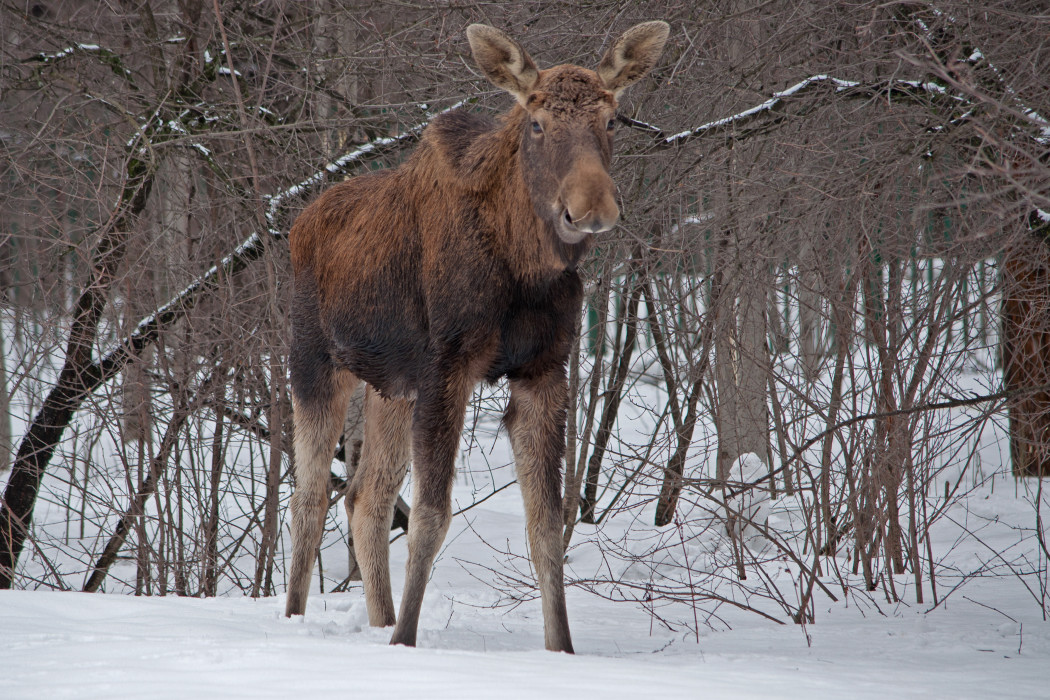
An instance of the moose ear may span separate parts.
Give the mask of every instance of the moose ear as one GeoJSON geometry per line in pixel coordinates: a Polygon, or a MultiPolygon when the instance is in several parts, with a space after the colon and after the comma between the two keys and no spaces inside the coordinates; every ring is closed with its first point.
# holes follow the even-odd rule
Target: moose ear
{"type": "Polygon", "coordinates": [[[493,84],[515,96],[523,106],[528,95],[538,80],[539,73],[535,63],[523,48],[501,30],[482,24],[472,24],[465,30],[477,66],[493,84]]]}
{"type": "Polygon", "coordinates": [[[670,30],[669,24],[662,21],[652,21],[639,24],[626,31],[605,54],[597,69],[597,73],[607,88],[617,96],[627,87],[645,76],[654,66],[662,52],[670,30]]]}

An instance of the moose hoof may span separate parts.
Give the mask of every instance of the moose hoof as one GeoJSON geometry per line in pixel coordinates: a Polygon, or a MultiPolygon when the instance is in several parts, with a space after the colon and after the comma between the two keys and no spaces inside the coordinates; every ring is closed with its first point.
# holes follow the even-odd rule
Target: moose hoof
{"type": "Polygon", "coordinates": [[[395,630],[395,631],[390,641],[390,646],[399,645],[410,647],[416,647],[416,636],[414,632],[410,633],[395,630]]]}

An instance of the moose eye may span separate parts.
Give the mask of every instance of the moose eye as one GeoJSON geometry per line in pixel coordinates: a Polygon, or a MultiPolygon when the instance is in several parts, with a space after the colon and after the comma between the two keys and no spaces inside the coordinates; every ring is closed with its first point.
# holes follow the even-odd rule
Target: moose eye
{"type": "Polygon", "coordinates": [[[612,131],[614,130],[615,126],[615,120],[616,119],[612,118],[608,121],[607,126],[607,130],[612,131]]]}
{"type": "Polygon", "coordinates": [[[532,133],[538,135],[543,133],[542,127],[538,121],[534,120],[531,123],[531,127],[532,133]]]}

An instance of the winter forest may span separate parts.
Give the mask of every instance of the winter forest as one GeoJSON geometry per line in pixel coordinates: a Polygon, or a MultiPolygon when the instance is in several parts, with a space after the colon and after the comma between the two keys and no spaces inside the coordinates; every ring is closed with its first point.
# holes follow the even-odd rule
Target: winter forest
{"type": "MultiPolygon", "coordinates": [[[[0,668],[15,697],[137,695],[148,682],[155,697],[248,697],[383,691],[392,670],[407,696],[487,697],[504,682],[507,696],[796,697],[1043,696],[1050,648],[1050,496],[1042,492],[1050,471],[1050,15],[1045,2],[736,0],[449,2],[374,0],[5,0],[0,5],[0,668]],[[657,67],[619,98],[612,169],[621,217],[578,265],[586,294],[569,363],[569,404],[563,487],[565,584],[578,657],[543,653],[543,623],[511,451],[502,422],[507,384],[479,385],[468,408],[453,493],[454,519],[427,590],[418,650],[386,647],[389,631],[369,629],[343,499],[361,455],[363,401],[355,395],[332,463],[329,508],[305,618],[282,617],[291,550],[288,503],[294,486],[288,356],[291,283],[287,232],[298,213],[324,189],[348,177],[403,163],[434,116],[457,108],[495,117],[514,103],[476,68],[463,30],[476,21],[506,30],[543,68],[567,62],[593,69],[613,39],[636,22],[664,19],[672,32],[657,67]]],[[[395,601],[399,596],[413,481],[407,478],[390,530],[395,601]]]]}

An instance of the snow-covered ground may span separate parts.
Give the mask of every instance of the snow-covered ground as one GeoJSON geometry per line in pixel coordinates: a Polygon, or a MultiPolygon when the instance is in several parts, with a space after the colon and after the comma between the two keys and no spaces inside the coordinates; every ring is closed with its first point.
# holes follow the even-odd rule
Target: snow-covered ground
{"type": "Polygon", "coordinates": [[[1049,696],[1047,665],[1050,658],[1050,634],[1044,622],[1003,602],[1019,623],[965,601],[927,615],[916,609],[885,618],[836,613],[808,629],[812,646],[798,628],[755,622],[730,631],[702,635],[700,643],[666,634],[649,634],[647,621],[615,604],[599,604],[585,595],[570,595],[577,656],[543,652],[538,611],[531,607],[506,615],[456,602],[437,574],[422,623],[419,649],[386,646],[387,631],[369,629],[359,593],[313,597],[305,621],[282,618],[282,600],[153,598],[73,593],[13,591],[0,594],[0,664],[5,698],[320,698],[324,697],[471,698],[866,698],[1032,698],[1049,696]]]}
{"type": "MultiPolygon", "coordinates": [[[[457,517],[428,589],[416,649],[387,646],[389,630],[369,629],[361,590],[312,595],[305,618],[283,618],[283,597],[200,599],[21,590],[0,592],[0,698],[258,698],[262,697],[463,698],[747,698],[1050,697],[1050,625],[1043,620],[1037,579],[999,575],[973,579],[939,605],[889,604],[881,594],[839,596],[840,603],[818,598],[815,625],[779,624],[733,608],[717,610],[717,623],[703,624],[715,610],[710,602],[698,602],[699,636],[692,626],[692,610],[681,604],[659,612],[673,630],[635,603],[613,602],[577,586],[569,590],[569,609],[577,656],[543,652],[542,619],[536,599],[509,606],[498,576],[517,564],[503,552],[524,552],[523,520],[517,492],[512,487],[457,517]]],[[[1030,502],[1003,477],[995,490],[973,495],[1018,522],[1034,518],[1030,502]]],[[[567,577],[579,580],[616,563],[595,555],[594,530],[581,525],[580,544],[570,557],[567,577]]],[[[405,538],[393,544],[395,600],[399,597],[405,538]]],[[[972,543],[954,549],[961,571],[965,560],[991,556],[972,543]]],[[[992,527],[981,537],[994,548],[1014,529],[992,527]]],[[[460,479],[456,498],[471,498],[471,488],[460,479]]],[[[952,584],[947,577],[941,582],[943,596],[952,584]]]]}

